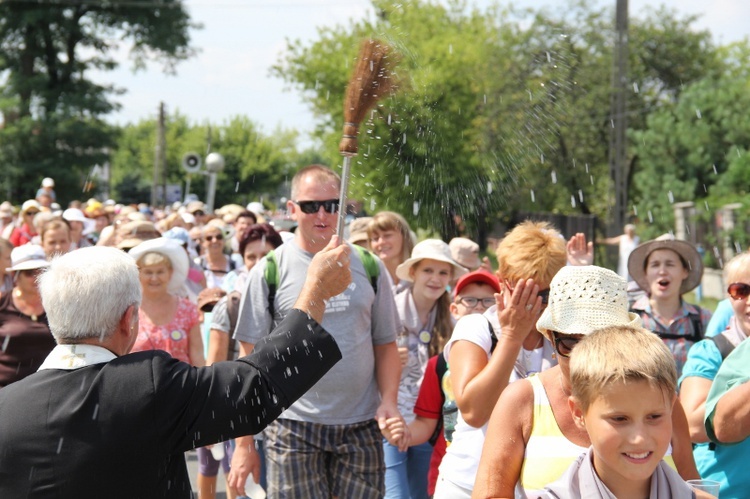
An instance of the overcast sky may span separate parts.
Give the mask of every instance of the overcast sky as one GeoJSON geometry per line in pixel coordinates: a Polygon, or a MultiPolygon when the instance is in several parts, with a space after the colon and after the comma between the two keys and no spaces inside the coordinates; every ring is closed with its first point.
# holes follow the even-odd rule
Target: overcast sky
{"type": "MultiPolygon", "coordinates": [[[[185,0],[192,20],[203,24],[204,28],[193,32],[193,45],[201,50],[198,56],[177,66],[177,76],[163,75],[158,65],[151,65],[147,71],[133,74],[124,53],[122,67],[116,71],[96,75],[97,81],[114,83],[128,91],[118,98],[123,110],[111,116],[110,121],[121,124],[155,117],[159,101],[165,102],[168,112],[178,110],[192,121],[221,123],[235,115],[246,115],[269,133],[278,125],[307,132],[313,129],[314,117],[296,91],[285,91],[283,81],[269,76],[269,67],[276,62],[288,39],[315,40],[317,27],[348,23],[349,18],[360,19],[370,14],[370,1],[362,0],[185,0]]],[[[701,14],[697,27],[709,29],[717,42],[724,43],[743,39],[750,34],[750,0],[662,0],[663,4],[685,14],[701,14]]],[[[559,6],[562,2],[551,0],[520,0],[512,3],[519,7],[559,6]]],[[[656,5],[659,1],[629,0],[630,16],[638,16],[646,5],[656,5]]],[[[482,7],[490,4],[490,0],[470,0],[470,4],[482,7]]]]}

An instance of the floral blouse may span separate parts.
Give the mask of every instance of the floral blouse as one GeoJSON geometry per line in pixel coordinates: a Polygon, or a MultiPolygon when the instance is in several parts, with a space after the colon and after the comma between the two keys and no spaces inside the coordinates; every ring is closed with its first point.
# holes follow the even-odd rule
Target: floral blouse
{"type": "Polygon", "coordinates": [[[143,311],[139,309],[139,332],[132,352],[152,350],[164,350],[178,360],[190,363],[189,334],[191,329],[196,325],[200,324],[199,312],[197,306],[185,298],[179,298],[177,310],[173,318],[168,324],[161,326],[155,325],[143,311]]]}

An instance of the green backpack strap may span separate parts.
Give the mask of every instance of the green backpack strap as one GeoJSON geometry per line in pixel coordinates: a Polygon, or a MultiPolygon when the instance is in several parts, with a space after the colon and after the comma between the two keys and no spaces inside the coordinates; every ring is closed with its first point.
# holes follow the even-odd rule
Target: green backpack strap
{"type": "Polygon", "coordinates": [[[275,308],[274,306],[275,296],[279,280],[278,266],[275,258],[275,254],[272,249],[266,256],[266,265],[264,275],[268,288],[268,309],[273,321],[275,317],[275,308]]]}
{"type": "Polygon", "coordinates": [[[371,252],[359,245],[353,245],[359,254],[365,270],[370,280],[372,286],[375,293],[377,293],[377,282],[379,277],[380,269],[375,257],[371,252]]]}

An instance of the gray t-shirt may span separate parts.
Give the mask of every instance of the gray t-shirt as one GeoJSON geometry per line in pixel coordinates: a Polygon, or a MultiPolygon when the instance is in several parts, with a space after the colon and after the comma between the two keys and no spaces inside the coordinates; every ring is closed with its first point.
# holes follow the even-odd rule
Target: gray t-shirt
{"type": "MultiPolygon", "coordinates": [[[[314,387],[282,414],[283,418],[323,424],[352,424],[372,419],[380,401],[375,375],[374,346],[395,342],[398,319],[387,271],[379,260],[378,293],[374,293],[370,280],[356,251],[351,250],[352,283],[346,290],[328,301],[322,325],[336,340],[343,357],[314,387]]],[[[268,309],[268,288],[264,276],[267,258],[263,258],[250,272],[246,291],[243,296],[235,336],[238,340],[254,344],[271,331],[273,322],[268,309]]],[[[314,254],[302,250],[293,239],[276,249],[275,254],[279,277],[274,306],[277,321],[284,317],[293,307],[304,283],[308,266],[314,254]]]]}

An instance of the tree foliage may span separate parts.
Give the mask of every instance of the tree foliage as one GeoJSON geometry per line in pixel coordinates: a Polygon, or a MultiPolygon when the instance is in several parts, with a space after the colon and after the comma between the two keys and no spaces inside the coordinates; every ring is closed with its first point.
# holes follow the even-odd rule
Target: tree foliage
{"type": "MultiPolygon", "coordinates": [[[[613,197],[609,171],[610,116],[609,105],[612,96],[613,10],[598,9],[584,2],[572,2],[555,12],[520,10],[496,6],[485,12],[469,9],[464,1],[452,1],[446,6],[426,1],[399,2],[374,0],[375,18],[319,31],[319,39],[308,45],[291,41],[273,72],[298,88],[319,118],[318,134],[325,144],[331,165],[339,163],[335,146],[341,134],[343,94],[360,39],[367,36],[383,37],[403,55],[399,68],[400,92],[377,107],[363,129],[351,192],[376,209],[395,209],[422,227],[439,229],[445,238],[452,236],[452,214],[458,213],[474,227],[521,210],[595,214],[606,221],[613,197]]],[[[675,102],[686,85],[721,67],[708,33],[691,30],[694,19],[661,9],[630,20],[630,61],[632,88],[628,96],[630,128],[642,129],[650,112],[675,102]]]]}
{"type": "Polygon", "coordinates": [[[191,25],[187,12],[179,0],[163,0],[157,8],[150,3],[128,0],[62,3],[44,0],[36,2],[9,0],[0,3],[0,110],[3,118],[0,130],[0,162],[10,184],[11,197],[18,201],[31,196],[43,176],[55,176],[60,193],[76,192],[75,186],[82,185],[88,170],[106,160],[107,152],[115,143],[116,131],[102,121],[103,117],[117,107],[114,98],[121,90],[112,85],[100,85],[90,80],[86,73],[92,69],[113,69],[117,64],[110,55],[119,43],[129,43],[135,67],[143,67],[149,59],[162,63],[167,70],[172,70],[175,64],[191,55],[189,32],[191,25]]]}

